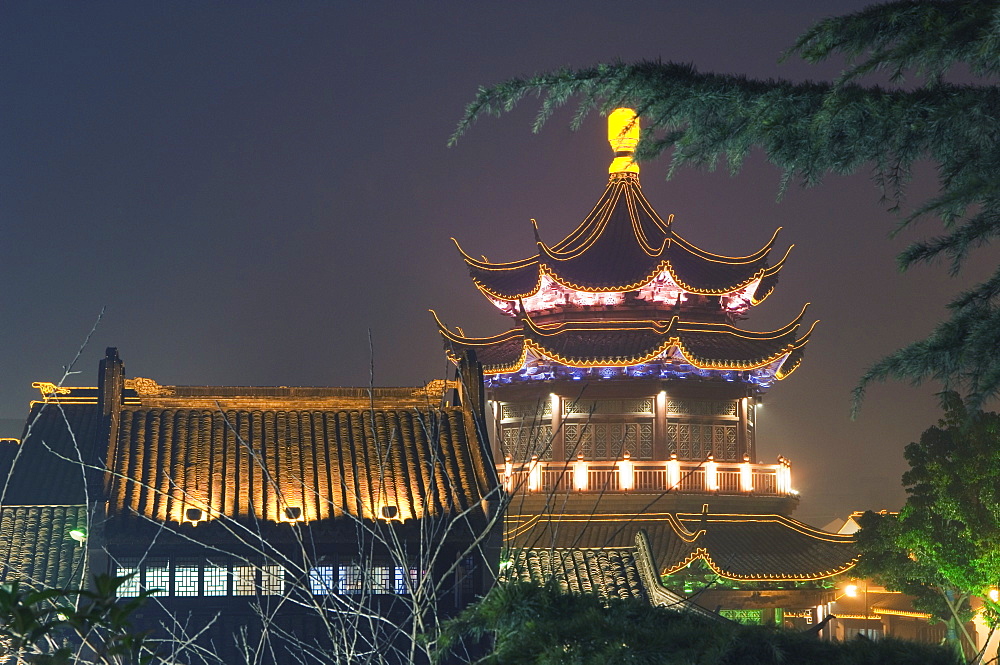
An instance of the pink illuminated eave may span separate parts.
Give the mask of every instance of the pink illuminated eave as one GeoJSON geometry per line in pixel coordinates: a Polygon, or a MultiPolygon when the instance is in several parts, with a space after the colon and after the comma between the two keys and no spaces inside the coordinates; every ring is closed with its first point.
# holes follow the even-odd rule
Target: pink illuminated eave
{"type": "MultiPolygon", "coordinates": [[[[596,306],[613,307],[623,304],[627,298],[624,291],[584,291],[567,286],[555,280],[547,273],[543,271],[537,292],[522,299],[524,310],[529,314],[569,307],[596,306]]],[[[691,293],[676,283],[665,268],[650,281],[634,291],[636,303],[666,307],[685,303],[691,293]]],[[[727,312],[736,315],[743,315],[749,308],[760,282],[759,278],[740,289],[720,296],[721,307],[727,312]]],[[[519,309],[518,301],[487,296],[495,306],[508,316],[516,317],[519,309]]]]}
{"type": "Polygon", "coordinates": [[[526,351],[523,365],[513,372],[497,373],[487,373],[484,377],[488,386],[546,380],[609,380],[629,378],[694,379],[747,383],[766,390],[778,379],[777,373],[789,355],[784,354],[766,365],[752,369],[701,368],[685,357],[678,347],[673,346],[657,357],[641,364],[629,365],[604,365],[581,367],[569,366],[551,359],[537,356],[530,351],[526,351]]]}

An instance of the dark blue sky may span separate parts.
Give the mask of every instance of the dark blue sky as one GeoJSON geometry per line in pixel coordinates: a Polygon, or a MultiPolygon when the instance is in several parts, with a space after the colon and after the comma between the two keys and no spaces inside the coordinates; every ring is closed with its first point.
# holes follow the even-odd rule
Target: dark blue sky
{"type": "MultiPolygon", "coordinates": [[[[622,3],[178,2],[0,3],[0,340],[0,418],[24,418],[35,380],[57,380],[103,308],[107,311],[68,384],[93,385],[103,348],[118,345],[129,374],[169,384],[367,385],[372,363],[376,385],[412,385],[443,376],[447,368],[428,307],[472,335],[497,333],[508,325],[474,289],[449,238],[454,235],[469,252],[509,261],[534,251],[529,219],[538,219],[544,240],[557,241],[577,224],[603,190],[609,157],[603,120],[595,116],[577,134],[567,130],[569,113],[559,114],[539,136],[531,134],[532,104],[500,119],[484,119],[453,149],[445,142],[479,85],[562,66],[585,66],[618,58],[691,61],[701,69],[798,79],[830,77],[837,67],[775,62],[794,37],[818,17],[859,9],[864,2],[661,1],[622,3]]],[[[800,370],[766,396],[759,447],[765,462],[784,454],[793,460],[793,482],[804,494],[798,517],[819,524],[855,509],[899,507],[903,447],[937,419],[932,385],[918,390],[894,384],[874,389],[858,422],[848,420],[849,391],[865,365],[929,330],[960,285],[933,268],[898,275],[892,256],[916,235],[887,240],[893,221],[864,175],[831,178],[819,188],[792,191],[777,204],[778,173],[755,157],[739,176],[687,171],[667,183],[665,162],[643,165],[643,190],[662,215],[675,213],[678,232],[711,251],[746,255],[784,226],[778,246],[796,245],[776,293],[744,325],[757,330],[775,329],[812,301],[808,318],[822,319],[800,370]]],[[[921,176],[914,185],[914,199],[931,192],[932,180],[921,176]]]]}

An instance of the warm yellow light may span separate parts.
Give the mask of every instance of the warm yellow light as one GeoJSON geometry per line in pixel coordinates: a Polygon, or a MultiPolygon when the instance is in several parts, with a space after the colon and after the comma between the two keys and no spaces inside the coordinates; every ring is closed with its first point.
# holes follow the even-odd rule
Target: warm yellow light
{"type": "Polygon", "coordinates": [[[718,466],[714,459],[714,455],[709,455],[708,460],[705,465],[705,486],[707,491],[719,491],[718,476],[718,466]]]}
{"type": "Polygon", "coordinates": [[[528,477],[528,490],[533,492],[538,491],[541,487],[541,468],[536,455],[533,455],[530,463],[528,477]]]}
{"type": "Polygon", "coordinates": [[[574,464],[573,472],[574,484],[575,489],[581,491],[587,489],[589,484],[588,475],[588,467],[587,463],[584,459],[582,454],[579,454],[577,460],[574,464]]]}
{"type": "Polygon", "coordinates": [[[996,588],[991,588],[988,593],[988,596],[991,601],[995,603],[1000,601],[1000,591],[996,588]]]}
{"type": "Polygon", "coordinates": [[[674,489],[680,484],[680,463],[677,457],[676,453],[671,453],[671,458],[667,463],[668,485],[668,489],[674,489]]]}
{"type": "Polygon", "coordinates": [[[858,586],[855,584],[849,584],[844,587],[844,592],[846,596],[851,597],[856,597],[858,592],[858,586]]]}
{"type": "Polygon", "coordinates": [[[634,465],[630,458],[630,454],[625,451],[623,460],[619,461],[617,465],[619,473],[619,485],[621,490],[631,490],[634,486],[634,465]]]}
{"type": "Polygon", "coordinates": [[[639,139],[640,128],[639,121],[634,110],[626,108],[620,108],[611,112],[608,117],[608,140],[615,153],[615,157],[609,169],[609,173],[639,173],[639,167],[633,160],[633,154],[639,139]]]}
{"type": "Polygon", "coordinates": [[[751,465],[748,456],[744,454],[744,460],[740,466],[740,471],[741,489],[745,492],[751,492],[754,490],[751,465]]]}

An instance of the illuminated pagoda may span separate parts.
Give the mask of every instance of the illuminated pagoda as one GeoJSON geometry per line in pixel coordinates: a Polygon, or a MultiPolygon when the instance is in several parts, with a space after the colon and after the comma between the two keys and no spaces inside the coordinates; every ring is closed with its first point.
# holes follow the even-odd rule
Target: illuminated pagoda
{"type": "Polygon", "coordinates": [[[804,310],[787,325],[769,332],[750,332],[737,325],[773,292],[788,254],[772,258],[777,232],[761,249],[744,257],[721,256],[699,248],[675,232],[672,216],[660,217],[643,195],[633,154],[639,138],[639,120],[631,109],[618,109],[609,115],[608,138],[615,153],[606,190],[579,226],[557,244],[544,243],[534,222],[537,254],[504,264],[475,258],[460,249],[477,289],[515,324],[508,331],[488,338],[471,337],[438,321],[447,353],[456,361],[472,352],[482,366],[492,410],[492,443],[499,474],[513,500],[508,513],[506,543],[509,548],[625,547],[639,528],[647,531],[662,573],[670,573],[698,558],[733,580],[819,580],[851,568],[856,557],[850,538],[818,532],[788,517],[798,503],[787,458],[761,463],[756,441],[755,412],[764,392],[799,367],[813,327],[803,326],[804,310]],[[766,565],[741,557],[738,573],[715,564],[730,560],[737,552],[766,554],[766,565]]]}

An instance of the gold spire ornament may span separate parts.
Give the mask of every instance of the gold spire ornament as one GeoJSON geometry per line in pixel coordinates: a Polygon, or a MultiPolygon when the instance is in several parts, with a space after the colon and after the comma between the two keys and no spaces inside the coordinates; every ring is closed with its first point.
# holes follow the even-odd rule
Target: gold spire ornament
{"type": "Polygon", "coordinates": [[[634,152],[639,140],[640,130],[639,119],[634,110],[627,108],[617,108],[608,115],[608,139],[615,155],[614,159],[609,168],[609,174],[622,173],[639,173],[639,166],[634,160],[634,152]]]}

